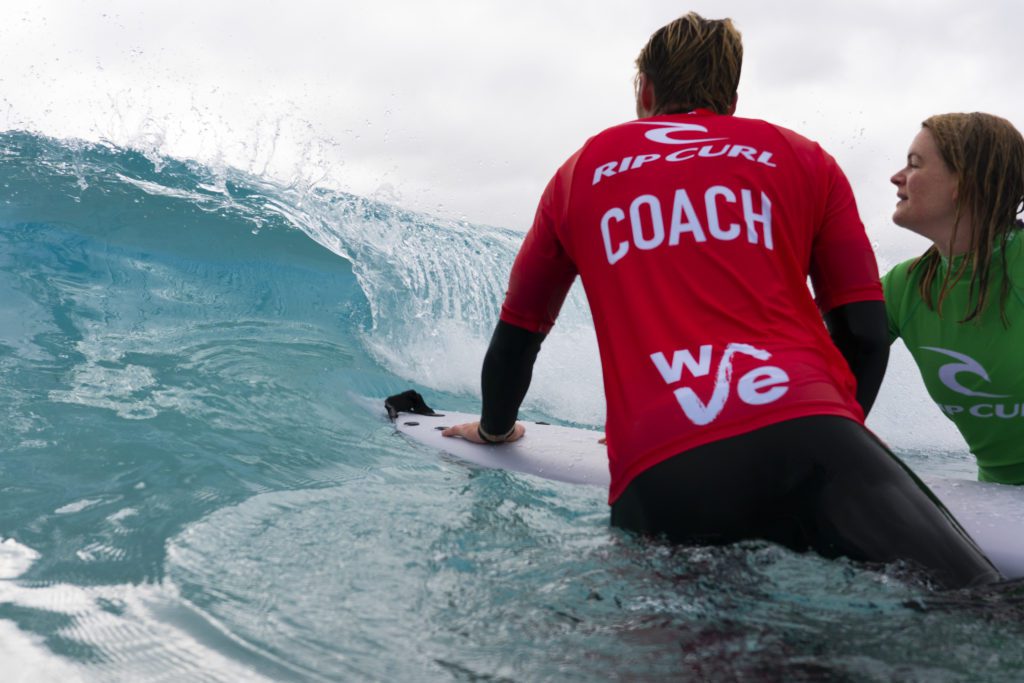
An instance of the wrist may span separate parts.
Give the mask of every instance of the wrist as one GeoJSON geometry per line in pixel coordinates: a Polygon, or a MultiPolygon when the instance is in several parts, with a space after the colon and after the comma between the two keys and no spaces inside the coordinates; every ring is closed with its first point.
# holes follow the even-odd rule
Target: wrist
{"type": "Polygon", "coordinates": [[[513,434],[516,425],[514,421],[512,426],[508,431],[503,434],[498,435],[489,433],[478,422],[478,427],[477,431],[478,435],[485,443],[492,444],[496,444],[504,442],[513,434]]]}

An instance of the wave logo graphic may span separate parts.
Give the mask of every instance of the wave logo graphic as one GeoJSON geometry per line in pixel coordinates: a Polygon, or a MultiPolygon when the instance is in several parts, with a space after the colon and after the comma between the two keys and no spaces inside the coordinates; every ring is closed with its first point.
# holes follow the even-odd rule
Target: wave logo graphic
{"type": "MultiPolygon", "coordinates": [[[[677,388],[673,393],[685,415],[696,425],[703,426],[711,423],[721,414],[731,394],[733,369],[732,361],[735,354],[745,354],[763,362],[772,358],[769,352],[744,343],[729,343],[722,354],[715,372],[715,384],[711,395],[705,404],[690,387],[677,388]]],[[[740,400],[749,405],[762,405],[774,402],[787,393],[790,378],[786,372],[777,366],[765,365],[746,372],[737,382],[737,394],[740,400]]],[[[707,344],[700,347],[697,359],[687,348],[673,352],[671,363],[661,351],[651,355],[651,359],[666,383],[670,385],[681,381],[684,369],[696,378],[710,374],[713,345],[707,344]]]]}
{"type": "Polygon", "coordinates": [[[920,347],[923,349],[933,351],[955,359],[959,362],[945,364],[939,368],[938,375],[944,385],[953,391],[966,396],[992,398],[1005,398],[1009,395],[1004,395],[975,391],[963,386],[956,377],[962,373],[968,373],[979,377],[988,383],[992,382],[989,375],[980,363],[966,354],[938,347],[920,347]]]}
{"type": "Polygon", "coordinates": [[[681,145],[717,141],[727,139],[723,137],[716,137],[696,138],[690,137],[684,138],[672,137],[677,134],[709,133],[708,129],[702,125],[689,123],[659,121],[655,122],[647,121],[634,121],[633,124],[652,126],[652,129],[645,132],[645,137],[649,140],[662,144],[681,145]]]}

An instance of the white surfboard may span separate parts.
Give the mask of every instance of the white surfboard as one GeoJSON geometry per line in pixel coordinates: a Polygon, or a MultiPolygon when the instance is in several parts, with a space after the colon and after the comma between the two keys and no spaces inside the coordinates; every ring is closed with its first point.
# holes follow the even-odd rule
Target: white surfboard
{"type": "MultiPolygon", "coordinates": [[[[476,444],[460,438],[443,437],[440,432],[444,427],[477,420],[477,415],[440,411],[436,416],[400,413],[394,423],[398,431],[412,439],[469,463],[484,467],[519,472],[568,483],[608,487],[610,479],[605,446],[597,442],[604,435],[595,431],[526,421],[526,435],[519,441],[497,447],[476,444]]],[[[921,477],[1007,578],[1024,578],[1024,487],[1010,486],[960,479],[921,477]]]]}

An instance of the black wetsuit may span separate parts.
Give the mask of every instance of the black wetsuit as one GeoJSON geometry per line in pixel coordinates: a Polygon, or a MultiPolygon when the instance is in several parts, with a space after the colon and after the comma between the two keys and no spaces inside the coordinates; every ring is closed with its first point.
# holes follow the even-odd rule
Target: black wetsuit
{"type": "Polygon", "coordinates": [[[715,545],[750,539],[769,540],[798,551],[811,550],[830,558],[845,556],[853,560],[874,562],[911,561],[930,571],[945,586],[956,587],[999,580],[1000,576],[960,526],[924,484],[870,432],[851,420],[833,416],[811,416],[778,423],[755,431],[701,446],[659,463],[639,474],[612,506],[612,525],[644,533],[663,535],[674,542],[715,545]]]}
{"type": "MultiPolygon", "coordinates": [[[[1002,577],[927,487],[883,444],[862,425],[838,416],[812,416],[781,422],[737,436],[696,447],[653,466],[636,477],[612,506],[611,524],[632,531],[661,535],[679,543],[720,544],[752,539],[772,541],[798,551],[811,549],[826,557],[845,556],[858,561],[889,562],[902,559],[919,564],[945,586],[954,587],[997,581],[1002,577]]],[[[482,425],[489,434],[504,434],[511,428],[530,383],[533,364],[545,336],[499,321],[484,363],[482,425]]],[[[841,306],[825,316],[831,335],[858,380],[857,399],[867,415],[881,383],[888,357],[888,334],[883,302],[870,301],[841,306]]]]}

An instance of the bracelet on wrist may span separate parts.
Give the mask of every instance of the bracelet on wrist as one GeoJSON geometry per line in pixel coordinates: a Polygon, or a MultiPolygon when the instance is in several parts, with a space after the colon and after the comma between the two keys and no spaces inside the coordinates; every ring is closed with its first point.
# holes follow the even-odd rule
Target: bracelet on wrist
{"type": "Polygon", "coordinates": [[[513,434],[516,425],[514,421],[512,427],[507,432],[502,435],[493,435],[487,432],[483,429],[482,424],[478,424],[478,436],[485,442],[491,444],[496,444],[504,442],[513,434]]]}

